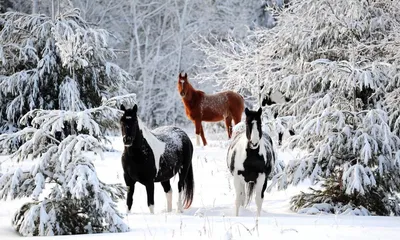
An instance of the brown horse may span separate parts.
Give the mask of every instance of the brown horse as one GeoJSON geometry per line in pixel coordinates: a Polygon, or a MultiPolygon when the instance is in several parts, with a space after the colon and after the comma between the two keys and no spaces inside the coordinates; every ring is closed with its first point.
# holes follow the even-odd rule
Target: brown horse
{"type": "Polygon", "coordinates": [[[205,138],[203,128],[201,123],[202,121],[211,122],[217,122],[225,119],[225,122],[228,134],[228,138],[231,138],[232,132],[232,119],[236,125],[241,121],[241,117],[244,110],[244,100],[241,95],[232,91],[226,91],[214,94],[207,94],[202,91],[196,90],[188,81],[186,72],[185,75],[179,74],[178,83],[178,90],[182,98],[183,104],[184,104],[187,117],[194,122],[197,144],[199,146],[199,135],[201,136],[204,146],[206,146],[207,142],[205,138]]]}

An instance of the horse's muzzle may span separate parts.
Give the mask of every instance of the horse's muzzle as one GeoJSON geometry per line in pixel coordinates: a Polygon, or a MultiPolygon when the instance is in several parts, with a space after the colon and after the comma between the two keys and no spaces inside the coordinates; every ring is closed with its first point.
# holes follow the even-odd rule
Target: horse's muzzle
{"type": "Polygon", "coordinates": [[[249,141],[248,144],[251,149],[255,149],[259,147],[260,143],[261,142],[254,143],[251,141],[249,141]]]}
{"type": "Polygon", "coordinates": [[[123,141],[124,145],[128,147],[132,145],[133,141],[133,138],[130,136],[123,136],[123,141]]]}
{"type": "Polygon", "coordinates": [[[185,95],[185,92],[181,91],[180,93],[181,97],[185,97],[186,93],[185,95]]]}

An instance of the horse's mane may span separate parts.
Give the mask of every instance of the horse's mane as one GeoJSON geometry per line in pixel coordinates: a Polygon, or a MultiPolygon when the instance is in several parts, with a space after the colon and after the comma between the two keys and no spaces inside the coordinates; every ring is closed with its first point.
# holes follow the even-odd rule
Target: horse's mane
{"type": "Polygon", "coordinates": [[[193,92],[192,93],[192,98],[189,100],[186,99],[188,98],[183,98],[184,101],[183,101],[185,105],[190,108],[196,107],[202,99],[206,94],[206,93],[200,90],[195,89],[192,85],[192,84],[188,82],[187,84],[189,85],[189,91],[193,92]]]}
{"type": "Polygon", "coordinates": [[[142,131],[143,136],[146,140],[153,152],[155,160],[156,173],[158,173],[159,168],[160,160],[161,155],[164,153],[165,149],[165,143],[161,141],[153,134],[151,132],[139,118],[138,119],[139,127],[142,131]]]}

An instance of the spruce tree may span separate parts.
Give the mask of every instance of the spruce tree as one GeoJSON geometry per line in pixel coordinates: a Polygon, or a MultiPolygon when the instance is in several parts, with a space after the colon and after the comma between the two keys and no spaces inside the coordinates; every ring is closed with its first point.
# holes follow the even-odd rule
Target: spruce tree
{"type": "Polygon", "coordinates": [[[12,221],[14,227],[22,236],[55,235],[129,231],[116,207],[116,201],[124,197],[125,188],[120,184],[106,184],[98,178],[93,162],[95,158],[89,152],[101,157],[106,148],[106,133],[119,130],[119,110],[115,107],[122,103],[132,104],[134,94],[116,98],[134,87],[136,82],[127,83],[131,76],[109,60],[113,57],[113,51],[108,48],[108,33],[100,29],[94,29],[79,16],[79,11],[75,9],[52,18],[36,14],[32,15],[10,12],[0,15],[5,24],[0,34],[0,119],[3,131],[9,130],[0,135],[0,152],[7,153],[15,163],[16,167],[0,176],[0,200],[29,197],[33,200],[25,204],[17,211],[12,221]],[[26,160],[33,161],[31,170],[23,166],[26,160]]]}
{"type": "Polygon", "coordinates": [[[25,236],[33,236],[83,234],[110,232],[124,232],[129,230],[116,207],[116,201],[124,198],[125,190],[124,186],[120,184],[106,184],[98,178],[93,162],[96,155],[101,157],[106,149],[103,132],[107,129],[118,129],[120,113],[118,107],[121,103],[133,105],[132,98],[129,94],[126,98],[116,97],[103,102],[101,106],[81,111],[49,110],[32,110],[22,117],[21,122],[27,121],[31,117],[33,126],[40,126],[40,128],[27,127],[17,132],[0,135],[0,144],[5,148],[17,138],[25,140],[23,145],[14,153],[10,157],[18,164],[12,169],[0,176],[0,200],[30,197],[32,201],[23,204],[12,220],[12,224],[16,231],[25,236]],[[60,140],[56,138],[55,133],[62,127],[65,119],[76,124],[78,132],[60,140]],[[28,170],[23,164],[26,160],[33,161],[32,167],[28,170]],[[86,154],[88,152],[94,152],[95,156],[86,154]]]}
{"type": "Polygon", "coordinates": [[[92,28],[86,21],[81,18],[77,8],[51,18],[44,15],[35,14],[31,15],[17,12],[8,12],[0,15],[0,22],[4,23],[0,35],[0,132],[13,131],[23,127],[19,123],[20,118],[29,111],[35,109],[54,109],[78,111],[101,105],[102,99],[106,99],[117,94],[126,93],[124,89],[126,82],[131,79],[128,74],[110,61],[115,55],[108,45],[110,34],[104,30],[92,28]]]}

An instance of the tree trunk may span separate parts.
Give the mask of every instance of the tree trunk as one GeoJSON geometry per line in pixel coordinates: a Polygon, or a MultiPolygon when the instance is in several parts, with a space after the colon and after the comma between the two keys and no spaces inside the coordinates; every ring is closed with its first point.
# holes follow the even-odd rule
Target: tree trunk
{"type": "MultiPolygon", "coordinates": [[[[184,33],[183,29],[185,21],[185,17],[187,13],[187,10],[188,0],[185,0],[184,5],[184,6],[181,18],[179,18],[179,12],[178,10],[177,15],[179,19],[179,23],[180,27],[179,32],[179,48],[178,57],[177,74],[180,74],[181,68],[181,62],[183,46],[184,37],[184,33]]],[[[174,112],[175,117],[177,114],[177,109],[175,105],[174,112]]],[[[174,119],[174,124],[176,123],[175,120],[177,119],[174,119]]]]}
{"type": "Polygon", "coordinates": [[[52,9],[51,15],[53,22],[55,19],[55,0],[52,0],[51,5],[51,11],[52,9]]]}
{"type": "Polygon", "coordinates": [[[37,14],[38,12],[38,0],[32,0],[32,14],[37,14]]]}

